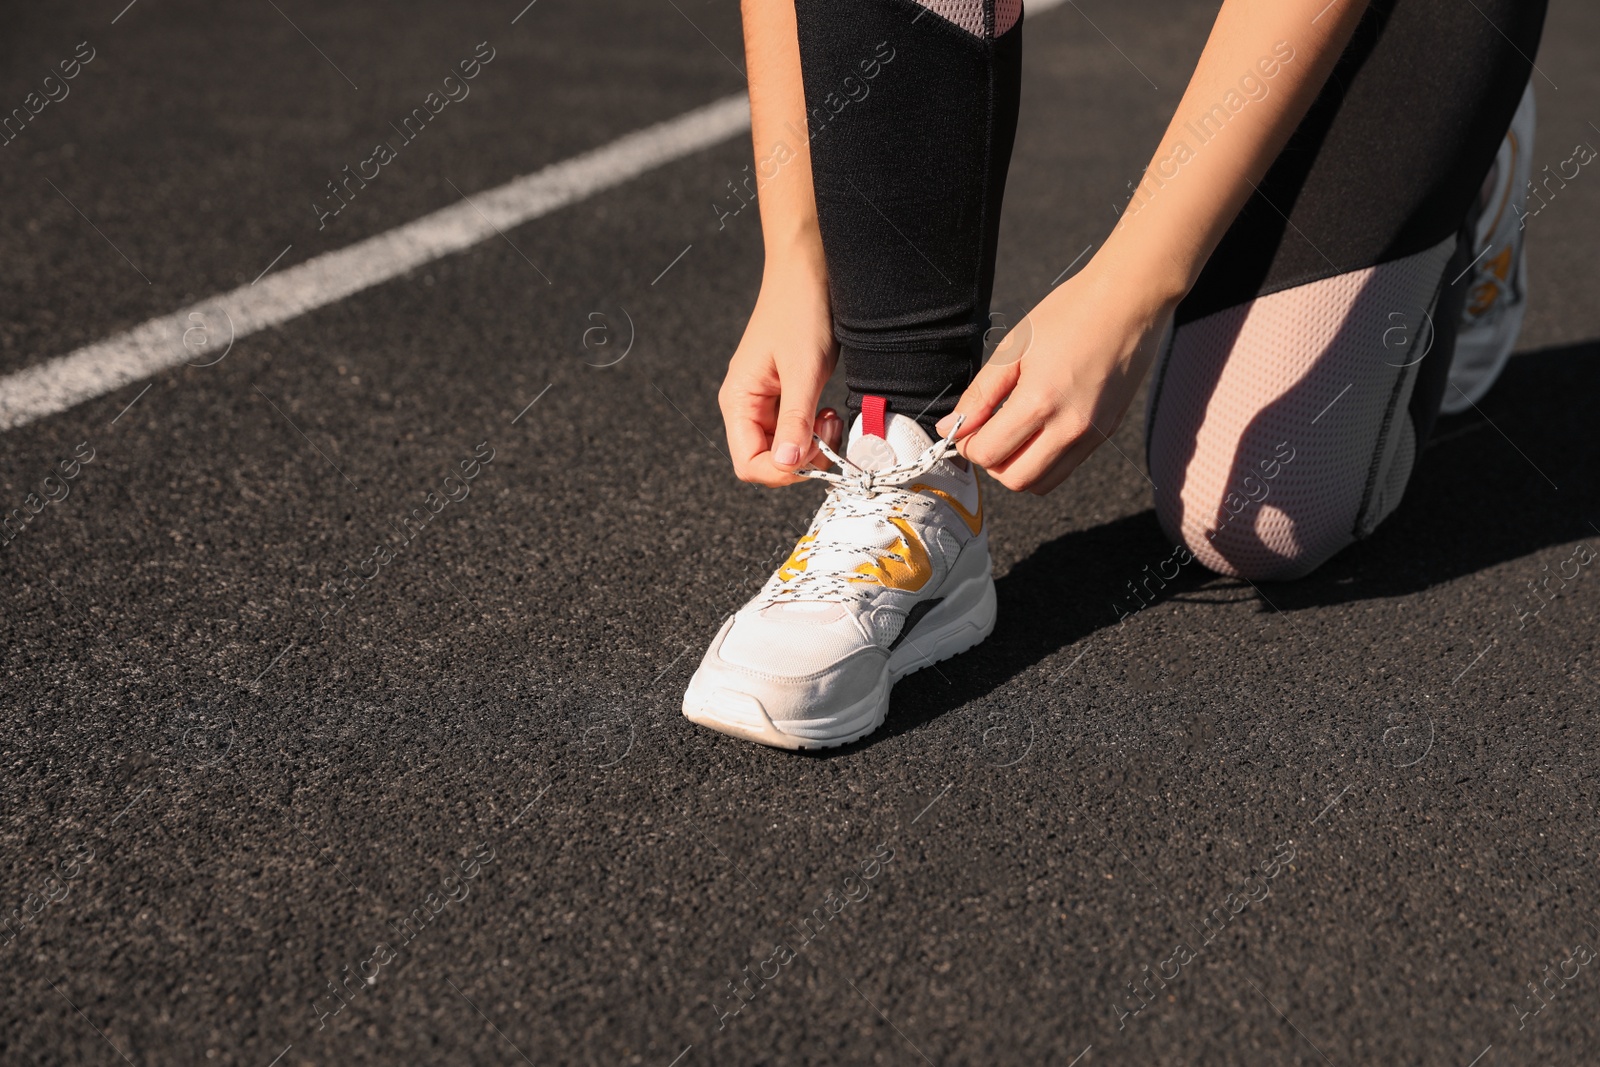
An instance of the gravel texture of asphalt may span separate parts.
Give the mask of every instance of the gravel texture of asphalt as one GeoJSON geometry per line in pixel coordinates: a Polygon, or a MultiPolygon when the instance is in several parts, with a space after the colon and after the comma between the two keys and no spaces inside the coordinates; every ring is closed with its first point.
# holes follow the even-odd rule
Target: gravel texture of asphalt
{"type": "MultiPolygon", "coordinates": [[[[715,395],[758,288],[763,244],[755,210],[729,211],[752,150],[742,133],[248,337],[207,336],[197,359],[3,432],[0,510],[65,486],[1,551],[0,1062],[22,1064],[644,1064],[1313,1064],[1544,1065],[1600,1062],[1600,864],[1595,806],[1600,796],[1600,570],[1578,562],[1600,548],[1599,178],[1584,169],[1528,224],[1531,306],[1515,359],[1477,411],[1440,421],[1401,507],[1377,532],[1302,581],[1258,587],[1191,568],[1119,624],[1124,586],[1171,551],[1154,518],[1136,415],[1063,487],[1042,499],[987,486],[1001,618],[988,642],[899,684],[886,726],[862,742],[824,755],[771,751],[687,723],[678,701],[707,640],[790,548],[822,488],[756,489],[732,477],[715,395]],[[349,598],[332,593],[408,520],[419,531],[349,598]],[[478,470],[465,496],[424,504],[464,462],[478,470]]],[[[732,0],[343,5],[73,0],[0,15],[0,108],[17,106],[86,41],[94,58],[0,153],[0,375],[9,375],[368,238],[745,89],[738,7],[732,0]],[[334,214],[327,190],[464,60],[493,53],[470,86],[334,214]]],[[[1151,153],[1215,17],[1214,3],[1075,0],[1028,16],[1023,111],[1002,230],[996,310],[1017,314],[1110,231],[1125,184],[1151,153]]],[[[1600,138],[1600,6],[1554,0],[1538,61],[1539,169],[1600,138]]]]}

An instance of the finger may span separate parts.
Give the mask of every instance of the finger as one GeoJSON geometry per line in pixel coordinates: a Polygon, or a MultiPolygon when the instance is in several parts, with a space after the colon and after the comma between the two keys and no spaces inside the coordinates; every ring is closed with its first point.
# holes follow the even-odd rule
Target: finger
{"type": "MultiPolygon", "coordinates": [[[[962,455],[986,469],[999,470],[1015,462],[1018,457],[1014,455],[1062,415],[1055,407],[1040,399],[1031,388],[1018,393],[973,434],[964,438],[958,446],[962,455]]],[[[1062,447],[1071,439],[1071,435],[1063,438],[1062,447]]]]}
{"type": "Polygon", "coordinates": [[[778,469],[793,472],[813,454],[814,448],[812,438],[818,413],[817,408],[822,390],[826,382],[826,377],[802,372],[797,376],[782,379],[777,421],[772,448],[772,460],[778,469]]]}
{"type": "MultiPolygon", "coordinates": [[[[835,453],[839,452],[844,435],[844,427],[843,420],[833,408],[824,408],[817,415],[813,429],[816,436],[828,445],[835,453]]],[[[813,441],[811,454],[807,461],[808,465],[821,469],[826,469],[831,466],[831,461],[813,441]]]]}
{"type": "MultiPolygon", "coordinates": [[[[955,409],[938,422],[936,429],[941,436],[949,435],[957,416],[965,416],[959,437],[967,438],[984,424],[1015,387],[1020,376],[1021,360],[1014,352],[1002,357],[1002,353],[1007,351],[1011,334],[1007,340],[978,374],[963,393],[955,409]]],[[[1031,337],[1031,326],[1026,334],[1031,337]]]]}
{"type": "Polygon", "coordinates": [[[794,484],[805,480],[803,476],[779,467],[773,463],[771,451],[755,456],[739,474],[741,480],[751,483],[774,488],[794,484]]]}
{"type": "Polygon", "coordinates": [[[772,432],[776,419],[776,397],[725,388],[719,394],[719,405],[722,410],[727,441],[731,458],[737,471],[743,476],[746,466],[758,455],[770,449],[772,432]]]}
{"type": "Polygon", "coordinates": [[[1021,488],[1030,493],[1041,496],[1050,492],[1064,482],[1095,450],[1104,441],[1096,434],[1085,434],[1069,444],[1053,461],[1045,463],[1036,468],[1030,467],[1017,472],[1024,484],[1021,488]]]}
{"type": "Polygon", "coordinates": [[[991,464],[978,464],[997,481],[1009,489],[1019,492],[1027,490],[1033,478],[1043,471],[1048,464],[1050,454],[1047,449],[1038,446],[1047,433],[1048,427],[1039,430],[1029,437],[1009,455],[991,464]]]}
{"type": "Polygon", "coordinates": [[[1047,494],[1064,482],[1091,455],[1103,440],[1086,435],[1069,447],[1043,475],[1027,488],[1028,492],[1038,495],[1047,494]]]}
{"type": "Polygon", "coordinates": [[[740,391],[719,397],[724,416],[726,438],[736,474],[743,481],[774,487],[793,483],[799,479],[790,472],[779,469],[772,461],[771,448],[773,429],[776,423],[777,397],[740,391]]]}

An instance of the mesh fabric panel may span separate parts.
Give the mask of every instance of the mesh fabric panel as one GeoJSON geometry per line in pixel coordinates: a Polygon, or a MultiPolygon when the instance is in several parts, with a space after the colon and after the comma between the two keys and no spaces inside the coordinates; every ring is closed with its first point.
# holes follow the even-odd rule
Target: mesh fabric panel
{"type": "Polygon", "coordinates": [[[915,0],[922,6],[978,37],[986,37],[985,20],[985,0],[915,0]]]}
{"type": "Polygon", "coordinates": [[[1423,253],[1274,293],[1190,322],[1176,330],[1159,366],[1148,418],[1148,451],[1158,516],[1167,536],[1182,541],[1205,566],[1220,573],[1264,580],[1300,577],[1376,526],[1399,502],[1415,458],[1414,433],[1406,407],[1431,331],[1414,329],[1432,307],[1454,244],[1453,238],[1423,253]]]}
{"type": "Polygon", "coordinates": [[[996,0],[995,7],[995,35],[999,36],[1005,33],[1013,27],[1021,17],[1023,5],[1022,0],[996,0]]]}
{"type": "Polygon", "coordinates": [[[987,37],[985,22],[986,8],[992,4],[994,15],[994,36],[1002,35],[1014,26],[1021,16],[1023,0],[916,0],[920,5],[978,37],[987,37]]]}

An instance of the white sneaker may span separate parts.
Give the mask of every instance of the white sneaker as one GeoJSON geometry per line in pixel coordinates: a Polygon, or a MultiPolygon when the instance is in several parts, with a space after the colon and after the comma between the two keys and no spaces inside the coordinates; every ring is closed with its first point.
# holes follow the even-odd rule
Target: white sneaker
{"type": "Polygon", "coordinates": [[[1535,122],[1535,106],[1531,81],[1523,96],[1480,198],[1481,210],[1473,235],[1474,273],[1457,332],[1455,350],[1440,411],[1456,415],[1467,410],[1485,395],[1502,371],[1516,343],[1526,309],[1525,225],[1535,122]]]}
{"type": "Polygon", "coordinates": [[[804,471],[834,484],[805,536],[757,595],[721,626],[684,695],[683,710],[688,719],[715,730],[779,748],[798,749],[838,746],[868,735],[884,721],[893,684],[904,675],[972,648],[992,632],[996,616],[996,602],[976,471],[956,460],[952,439],[934,440],[911,418],[885,412],[882,398],[868,397],[850,435],[844,461],[823,445],[838,471],[804,471]]]}

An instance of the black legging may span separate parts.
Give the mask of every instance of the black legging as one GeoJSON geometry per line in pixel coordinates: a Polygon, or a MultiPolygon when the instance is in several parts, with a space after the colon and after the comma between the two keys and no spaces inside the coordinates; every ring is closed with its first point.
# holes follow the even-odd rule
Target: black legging
{"type": "Polygon", "coordinates": [[[909,0],[797,0],[796,9],[809,124],[815,193],[830,282],[830,297],[853,412],[864,394],[885,396],[892,411],[918,417],[929,427],[953,408],[981,361],[994,272],[1000,210],[1020,101],[1021,21],[995,40],[993,0],[982,3],[986,31],[976,35],[909,0]]]}

